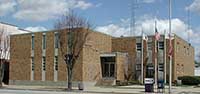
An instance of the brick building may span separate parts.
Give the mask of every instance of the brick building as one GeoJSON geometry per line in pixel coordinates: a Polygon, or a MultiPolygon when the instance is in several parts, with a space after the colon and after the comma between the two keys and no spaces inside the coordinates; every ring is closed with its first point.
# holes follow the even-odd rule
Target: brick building
{"type": "MultiPolygon", "coordinates": [[[[116,80],[123,81],[128,79],[132,79],[141,81],[146,77],[153,77],[154,73],[154,64],[155,50],[154,48],[155,40],[153,36],[148,36],[148,41],[142,40],[142,36],[134,37],[112,37],[108,35],[97,32],[90,32],[88,38],[82,51],[81,55],[76,64],[74,69],[73,80],[75,86],[78,83],[82,82],[86,85],[100,85],[105,83],[110,84],[115,84],[116,80]],[[143,79],[141,77],[143,74],[143,79]],[[143,73],[141,73],[142,71],[143,68],[143,73]]],[[[58,35],[57,31],[46,31],[44,32],[40,32],[24,34],[14,35],[11,36],[10,69],[10,84],[27,84],[58,85],[66,85],[67,77],[66,65],[63,60],[60,50],[58,40],[58,35]]],[[[185,41],[179,37],[175,35],[173,42],[174,51],[173,56],[173,81],[175,81],[178,76],[189,75],[194,75],[194,48],[189,44],[185,41]]],[[[168,45],[167,47],[169,41],[162,36],[158,43],[158,73],[158,78],[168,78],[168,67],[169,61],[167,57],[168,45]]],[[[62,35],[67,37],[64,33],[62,35]]]]}

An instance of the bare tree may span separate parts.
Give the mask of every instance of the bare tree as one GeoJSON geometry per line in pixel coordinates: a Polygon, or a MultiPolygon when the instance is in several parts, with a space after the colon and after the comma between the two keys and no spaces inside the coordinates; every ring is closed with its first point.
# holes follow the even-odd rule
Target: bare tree
{"type": "Polygon", "coordinates": [[[6,63],[9,58],[10,43],[10,41],[9,34],[4,30],[6,29],[2,28],[0,30],[0,87],[2,87],[2,83],[4,75],[4,63],[6,63]]]}
{"type": "Polygon", "coordinates": [[[87,40],[91,27],[88,21],[82,17],[81,17],[77,15],[72,11],[71,11],[67,14],[69,15],[63,15],[55,24],[55,29],[59,31],[58,33],[59,37],[58,41],[59,39],[60,48],[63,59],[65,62],[67,67],[68,85],[68,90],[70,90],[72,89],[73,71],[74,66],[77,62],[78,58],[79,58],[85,44],[87,40]]]}

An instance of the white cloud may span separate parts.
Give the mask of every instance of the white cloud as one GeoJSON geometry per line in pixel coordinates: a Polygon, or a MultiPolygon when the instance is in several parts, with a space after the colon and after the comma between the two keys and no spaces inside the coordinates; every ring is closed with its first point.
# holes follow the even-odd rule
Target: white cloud
{"type": "Polygon", "coordinates": [[[200,16],[200,0],[194,0],[194,2],[190,5],[186,7],[186,10],[190,10],[190,11],[198,13],[200,16]]]}
{"type": "Polygon", "coordinates": [[[48,30],[44,27],[38,26],[34,27],[28,27],[24,29],[26,30],[34,32],[43,31],[44,31],[48,30]]]}
{"type": "MultiPolygon", "coordinates": [[[[172,32],[176,34],[185,40],[189,39],[188,38],[188,31],[190,36],[190,41],[195,48],[195,55],[197,55],[197,51],[199,51],[200,51],[200,36],[200,32],[198,32],[200,29],[200,28],[195,30],[194,29],[186,30],[188,29],[188,25],[181,20],[177,18],[173,18],[175,19],[172,19],[172,32]]],[[[98,26],[96,29],[96,31],[102,32],[108,34],[112,36],[118,37],[123,35],[124,36],[130,36],[129,29],[130,31],[129,23],[130,25],[130,20],[128,19],[121,19],[120,24],[110,24],[103,26],[98,26]]],[[[155,19],[149,16],[145,16],[136,21],[135,34],[140,37],[142,29],[147,35],[154,35],[155,29],[155,19]]],[[[156,19],[157,21],[157,27],[158,31],[162,34],[164,34],[164,31],[167,31],[167,33],[169,29],[168,20],[166,19],[156,19]]]]}
{"type": "Polygon", "coordinates": [[[110,24],[106,26],[100,26],[96,28],[97,31],[110,35],[114,36],[118,36],[125,35],[129,28],[124,28],[119,25],[111,24],[110,24]]]}
{"type": "Polygon", "coordinates": [[[0,0],[0,16],[6,15],[7,14],[11,12],[13,12],[12,16],[20,20],[40,21],[45,21],[47,20],[56,18],[62,15],[67,13],[69,10],[70,9],[80,9],[85,10],[89,8],[94,6],[93,4],[84,0],[0,0]]]}
{"type": "Polygon", "coordinates": [[[92,3],[87,3],[84,1],[77,1],[75,5],[75,8],[80,8],[84,10],[89,8],[90,7],[94,6],[93,5],[92,3]]]}
{"type": "MultiPolygon", "coordinates": [[[[175,19],[172,19],[172,32],[175,33],[180,36],[184,38],[188,37],[187,36],[187,31],[188,25],[186,24],[181,20],[177,18],[173,18],[175,19]]],[[[155,26],[155,19],[147,19],[143,21],[139,21],[137,26],[136,29],[137,31],[141,30],[141,28],[148,34],[152,35],[154,34],[155,26]]],[[[156,19],[157,23],[157,29],[158,29],[160,33],[164,34],[164,31],[169,31],[168,27],[169,28],[168,20],[166,19],[156,19]]]]}
{"type": "Polygon", "coordinates": [[[3,16],[9,13],[14,11],[14,7],[16,4],[16,2],[14,2],[11,0],[0,0],[0,16],[3,16]]]}
{"type": "MultiPolygon", "coordinates": [[[[141,18],[138,20],[136,22],[135,32],[136,36],[142,35],[141,34],[142,29],[146,34],[151,35],[153,35],[155,31],[155,21],[157,21],[157,28],[160,33],[164,34],[164,31],[168,31],[169,26],[168,24],[168,20],[166,19],[156,19],[148,17],[144,17],[146,18],[141,18]]],[[[103,32],[107,34],[109,34],[113,36],[119,36],[123,35],[126,36],[130,34],[129,32],[130,28],[129,25],[130,23],[130,19],[121,19],[120,24],[110,24],[103,26],[99,26],[95,29],[98,31],[103,32]]],[[[172,19],[172,32],[173,32],[182,37],[186,39],[187,37],[187,31],[188,25],[183,22],[183,21],[177,18],[173,18],[175,19],[172,19]]],[[[191,30],[190,29],[190,34],[193,35],[193,31],[191,30]]]]}
{"type": "Polygon", "coordinates": [[[18,2],[18,10],[14,15],[15,18],[22,20],[27,20],[38,21],[42,21],[54,18],[59,15],[66,12],[68,7],[66,7],[67,5],[64,0],[50,0],[52,1],[46,0],[38,0],[40,1],[32,0],[17,0],[18,2]]]}

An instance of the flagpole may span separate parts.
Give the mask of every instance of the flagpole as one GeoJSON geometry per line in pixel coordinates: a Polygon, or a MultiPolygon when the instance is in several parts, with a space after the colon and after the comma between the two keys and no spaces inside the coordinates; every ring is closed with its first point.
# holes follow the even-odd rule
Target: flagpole
{"type": "MultiPolygon", "coordinates": [[[[169,60],[170,58],[169,67],[169,93],[171,93],[172,77],[172,55],[170,55],[169,60]]],[[[171,0],[169,0],[169,33],[171,38],[171,10],[172,12],[171,7],[171,0]]]]}
{"type": "Polygon", "coordinates": [[[143,48],[144,45],[143,40],[144,35],[143,37],[143,29],[142,31],[142,45],[141,52],[142,50],[142,54],[141,58],[142,56],[141,61],[141,82],[143,85],[143,55],[144,57],[143,53],[144,49],[143,51],[144,46],[143,48]]]}
{"type": "Polygon", "coordinates": [[[164,32],[164,81],[165,85],[167,81],[165,80],[167,79],[166,76],[166,57],[167,59],[166,54],[167,54],[166,47],[167,49],[166,44],[166,29],[164,32]]]}
{"type": "MultiPolygon", "coordinates": [[[[155,73],[154,77],[155,81],[155,88],[157,88],[157,39],[155,37],[155,55],[154,53],[155,62],[154,67],[155,73]]],[[[156,25],[157,27],[157,22],[155,20],[155,29],[157,28],[156,25]]]]}

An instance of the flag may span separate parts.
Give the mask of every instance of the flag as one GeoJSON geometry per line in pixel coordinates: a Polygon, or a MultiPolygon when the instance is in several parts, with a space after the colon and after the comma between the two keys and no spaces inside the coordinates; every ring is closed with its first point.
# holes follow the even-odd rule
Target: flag
{"type": "Polygon", "coordinates": [[[172,41],[173,39],[170,33],[169,35],[169,49],[168,56],[172,56],[173,52],[173,48],[172,41]]]}
{"type": "Polygon", "coordinates": [[[148,36],[143,33],[142,35],[142,39],[146,41],[148,41],[148,36]]]}
{"type": "Polygon", "coordinates": [[[165,29],[164,31],[164,36],[165,38],[163,39],[169,39],[169,37],[165,29]]]}
{"type": "MultiPolygon", "coordinates": [[[[148,36],[147,35],[143,33],[142,38],[144,40],[143,44],[147,46],[145,48],[147,49],[142,53],[146,53],[146,55],[142,57],[145,57],[143,62],[144,66],[146,66],[148,61],[149,56],[148,53],[148,36]]],[[[145,69],[145,68],[144,67],[144,69],[145,69]]]]}

